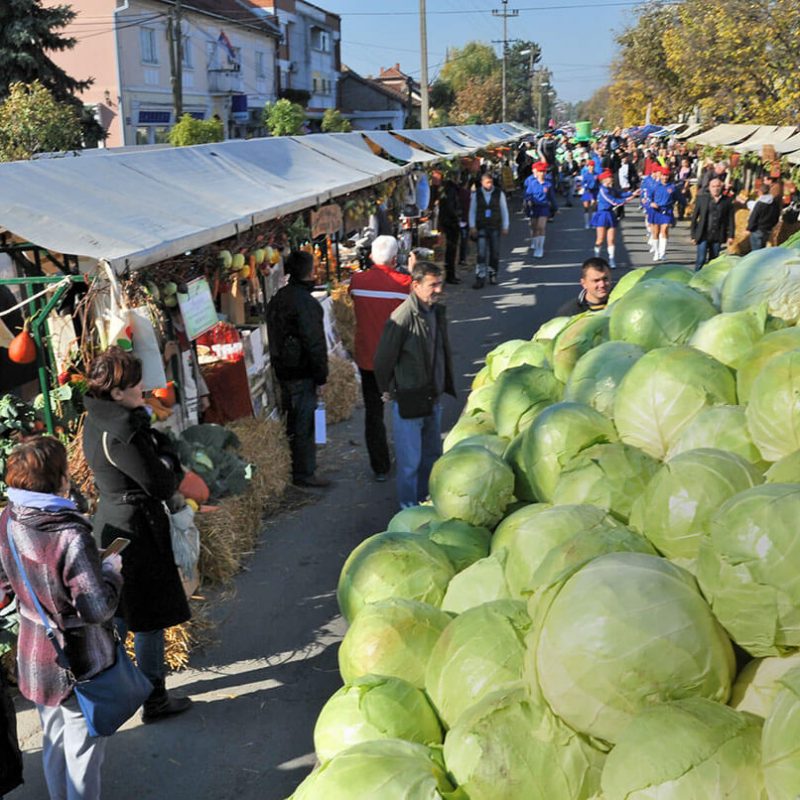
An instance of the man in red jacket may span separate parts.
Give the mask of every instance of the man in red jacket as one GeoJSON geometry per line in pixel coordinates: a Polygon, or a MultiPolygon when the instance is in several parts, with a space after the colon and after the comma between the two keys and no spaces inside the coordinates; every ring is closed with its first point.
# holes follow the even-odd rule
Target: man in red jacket
{"type": "Polygon", "coordinates": [[[371,255],[374,266],[366,271],[354,273],[351,279],[350,292],[353,299],[356,319],[355,348],[355,360],[360,372],[365,411],[365,436],[371,467],[377,481],[382,482],[387,479],[391,464],[384,419],[384,406],[374,373],[374,356],[386,322],[391,314],[407,297],[410,290],[411,276],[396,271],[398,246],[396,239],[390,236],[378,236],[372,244],[371,255]]]}

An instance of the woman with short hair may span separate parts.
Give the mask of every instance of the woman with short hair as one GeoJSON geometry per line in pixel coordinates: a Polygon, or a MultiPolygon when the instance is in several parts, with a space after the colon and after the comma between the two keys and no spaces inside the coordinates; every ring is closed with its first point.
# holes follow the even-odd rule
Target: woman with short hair
{"type": "Polygon", "coordinates": [[[93,472],[100,502],[94,518],[94,532],[104,548],[119,536],[131,540],[123,555],[122,570],[125,580],[117,625],[123,637],[129,630],[134,632],[134,648],[138,665],[155,687],[143,708],[142,719],[146,724],[188,710],[191,700],[171,697],[165,689],[164,629],[188,621],[190,612],[172,549],[169,517],[164,503],[181,504],[181,496],[175,496],[183,474],[178,458],[167,437],[152,428],[143,395],[141,362],[130,353],[117,347],[112,347],[93,359],[88,369],[88,392],[84,399],[87,415],[83,436],[83,447],[86,460],[93,472]]]}
{"type": "Polygon", "coordinates": [[[69,493],[67,455],[64,446],[54,438],[39,436],[24,440],[13,449],[8,459],[5,477],[9,502],[0,522],[0,592],[15,592],[21,617],[17,653],[20,692],[36,705],[42,724],[44,772],[51,800],[99,800],[101,793],[101,771],[107,738],[91,736],[72,689],[76,680],[87,680],[114,664],[116,648],[111,622],[121,594],[121,558],[115,554],[101,561],[88,520],[78,513],[69,493]],[[32,591],[49,618],[69,665],[57,663],[56,653],[40,617],[32,591]],[[12,539],[31,588],[27,586],[10,545],[12,539]]]}

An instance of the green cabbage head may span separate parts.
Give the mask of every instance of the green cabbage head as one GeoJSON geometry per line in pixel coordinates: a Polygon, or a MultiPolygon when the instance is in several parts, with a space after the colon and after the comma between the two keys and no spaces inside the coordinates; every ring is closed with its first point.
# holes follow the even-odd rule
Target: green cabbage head
{"type": "Polygon", "coordinates": [[[443,733],[437,716],[424,692],[401,679],[367,675],[339,689],[323,706],[314,729],[314,741],[317,757],[322,762],[328,761],[338,753],[356,744],[377,739],[401,739],[428,745],[442,744],[443,733]]]}
{"type": "Polygon", "coordinates": [[[742,311],[719,314],[699,324],[688,344],[712,356],[725,365],[735,369],[744,362],[754,344],[764,335],[766,320],[766,307],[763,305],[742,311]]]}
{"type": "Polygon", "coordinates": [[[446,519],[452,518],[463,520],[471,525],[493,528],[502,517],[507,506],[513,501],[514,473],[502,458],[480,446],[464,446],[450,450],[437,460],[431,472],[429,484],[431,498],[440,516],[446,519]]]}
{"type": "Polygon", "coordinates": [[[442,610],[455,614],[460,614],[469,609],[492,601],[511,598],[505,575],[505,566],[508,553],[502,549],[474,563],[458,574],[451,580],[442,603],[442,610]]]}
{"type": "Polygon", "coordinates": [[[753,384],[758,375],[763,368],[774,356],[800,348],[800,328],[793,327],[769,332],[753,346],[743,361],[737,368],[737,392],[739,400],[742,404],[749,402],[753,384]]]}
{"type": "Polygon", "coordinates": [[[800,651],[781,657],[769,657],[751,660],[740,672],[733,687],[729,705],[737,710],[748,712],[764,718],[769,717],[776,696],[782,687],[780,682],[784,675],[791,670],[800,667],[800,651]]]}
{"type": "Polygon", "coordinates": [[[598,556],[536,603],[534,623],[539,637],[531,651],[540,689],[553,711],[576,731],[615,744],[639,711],[653,705],[694,695],[725,703],[730,693],[735,665],[732,647],[688,572],[662,558],[645,554],[625,552],[598,556]]]}
{"type": "Polygon", "coordinates": [[[433,505],[419,505],[403,509],[394,515],[387,525],[387,532],[414,532],[420,529],[430,522],[441,520],[433,505]]]}
{"type": "Polygon", "coordinates": [[[466,796],[452,784],[447,775],[439,753],[423,745],[396,739],[370,741],[355,745],[341,752],[310,774],[299,786],[290,800],[384,800],[469,800],[466,796]]]}
{"type": "Polygon", "coordinates": [[[443,632],[431,653],[426,672],[426,691],[446,727],[452,727],[464,711],[490,693],[519,683],[523,676],[526,650],[525,638],[532,625],[524,602],[512,600],[498,600],[469,609],[454,619],[443,632]]]}
{"type": "Polygon", "coordinates": [[[531,424],[538,414],[551,404],[560,400],[563,392],[563,386],[548,368],[524,365],[508,368],[501,373],[494,385],[495,391],[492,399],[491,410],[497,432],[500,436],[511,439],[531,424]]]}
{"type": "Polygon", "coordinates": [[[800,646],[800,537],[796,534],[800,514],[800,484],[764,484],[739,493],[725,502],[711,518],[707,536],[702,539],[697,562],[698,581],[716,616],[737,644],[755,657],[780,655],[800,646]]]}
{"type": "Polygon", "coordinates": [[[705,408],[722,404],[733,405],[736,401],[735,385],[731,371],[713,358],[690,347],[667,347],[651,351],[637,361],[624,377],[617,392],[614,409],[614,420],[621,440],[643,450],[654,458],[662,460],[687,425],[705,408]]]}
{"type": "Polygon", "coordinates": [[[767,800],[760,760],[761,719],[700,697],[692,697],[648,708],[635,717],[607,758],[602,776],[603,800],[767,800]]]}
{"type": "Polygon", "coordinates": [[[605,756],[563,723],[540,701],[535,700],[523,687],[510,687],[490,694],[466,711],[446,736],[444,754],[448,769],[471,800],[498,800],[502,798],[526,800],[590,800],[597,796],[601,771],[605,756]]]}
{"type": "Polygon", "coordinates": [[[769,716],[764,725],[762,740],[762,760],[767,791],[770,800],[795,800],[800,794],[800,668],[794,668],[780,679],[781,688],[776,697],[769,716]]]}
{"type": "Polygon", "coordinates": [[[440,548],[450,560],[456,572],[460,572],[476,561],[488,555],[491,537],[491,532],[485,528],[472,526],[460,520],[451,519],[446,521],[430,523],[425,530],[428,539],[440,548]]]}
{"type": "Polygon", "coordinates": [[[582,356],[596,346],[608,340],[609,318],[605,312],[587,312],[573,318],[567,326],[559,333],[554,342],[553,349],[553,369],[555,377],[562,383],[566,382],[575,365],[582,356]]]}

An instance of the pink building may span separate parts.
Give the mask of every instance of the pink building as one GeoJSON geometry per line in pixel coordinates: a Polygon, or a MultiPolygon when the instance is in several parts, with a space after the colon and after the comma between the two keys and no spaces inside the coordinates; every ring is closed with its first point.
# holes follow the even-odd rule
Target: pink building
{"type": "MultiPolygon", "coordinates": [[[[98,120],[108,132],[107,147],[163,143],[176,121],[172,79],[179,71],[171,62],[170,25],[179,15],[183,49],[181,73],[183,111],[201,119],[217,115],[226,123],[226,136],[233,138],[264,134],[260,119],[264,105],[278,98],[278,50],[281,34],[274,15],[248,0],[182,0],[177,6],[174,0],[73,0],[70,4],[79,15],[63,33],[78,39],[74,50],[50,54],[54,61],[76,78],[94,77],[94,84],[81,96],[86,104],[95,108],[98,120]]],[[[61,0],[44,0],[53,6],[61,0]]]]}

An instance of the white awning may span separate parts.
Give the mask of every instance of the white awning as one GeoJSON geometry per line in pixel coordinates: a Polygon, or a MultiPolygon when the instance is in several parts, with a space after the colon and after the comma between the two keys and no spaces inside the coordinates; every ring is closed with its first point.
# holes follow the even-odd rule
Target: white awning
{"type": "Polygon", "coordinates": [[[800,132],[776,144],[775,147],[777,154],[781,155],[784,154],[793,153],[798,150],[800,150],[800,132]]]}
{"type": "Polygon", "coordinates": [[[380,182],[404,174],[406,170],[374,154],[359,132],[345,133],[315,134],[294,137],[290,137],[302,146],[307,147],[333,160],[360,171],[368,171],[380,182]]]}
{"type": "Polygon", "coordinates": [[[474,152],[478,147],[468,147],[456,144],[455,141],[449,138],[437,128],[424,130],[418,129],[406,129],[395,131],[393,133],[415,143],[448,156],[463,155],[468,155],[474,152]]]}
{"type": "Polygon", "coordinates": [[[341,162],[287,136],[246,141],[236,140],[214,144],[95,158],[70,158],[0,164],[0,226],[49,250],[107,260],[119,271],[139,268],[234,235],[238,230],[295,212],[380,182],[387,168],[375,173],[374,161],[363,168],[341,162]]]}
{"type": "Polygon", "coordinates": [[[692,137],[692,141],[699,144],[704,144],[714,146],[730,146],[742,142],[757,131],[760,126],[756,125],[732,124],[721,124],[697,136],[692,137]]]}
{"type": "Polygon", "coordinates": [[[428,163],[442,160],[444,156],[432,154],[410,145],[402,141],[388,131],[379,131],[364,131],[358,134],[373,142],[394,159],[407,163],[428,163]]]}
{"type": "Polygon", "coordinates": [[[493,144],[493,138],[486,128],[485,126],[471,125],[463,125],[455,127],[455,130],[465,134],[485,146],[493,144]]]}
{"type": "Polygon", "coordinates": [[[699,133],[703,130],[703,125],[698,123],[690,125],[684,130],[676,134],[675,138],[679,140],[684,140],[689,139],[699,133]]]}
{"type": "Polygon", "coordinates": [[[736,146],[736,149],[741,152],[759,152],[764,145],[771,145],[777,148],[778,144],[785,141],[793,136],[797,130],[796,126],[761,126],[754,134],[741,144],[736,146]]]}

